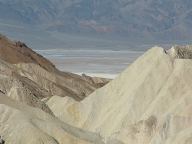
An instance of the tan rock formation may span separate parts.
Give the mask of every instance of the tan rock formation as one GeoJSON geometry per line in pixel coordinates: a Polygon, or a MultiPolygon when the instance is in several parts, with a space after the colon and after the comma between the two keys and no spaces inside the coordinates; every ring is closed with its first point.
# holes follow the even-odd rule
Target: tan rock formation
{"type": "Polygon", "coordinates": [[[102,141],[101,137],[97,134],[78,129],[60,121],[59,120],[44,112],[39,109],[29,107],[29,106],[18,103],[10,99],[6,96],[1,94],[0,97],[0,133],[5,141],[6,144],[62,144],[104,144],[102,141]]]}
{"type": "MultiPolygon", "coordinates": [[[[0,59],[0,133],[7,144],[89,144],[192,144],[192,110],[192,65],[191,46],[182,47],[176,46],[167,51],[159,47],[155,47],[151,49],[139,58],[115,79],[105,86],[97,90],[95,89],[102,83],[107,82],[108,80],[96,78],[92,78],[85,75],[79,76],[74,74],[57,71],[53,72],[34,62],[27,62],[11,64],[0,59]],[[89,95],[94,89],[96,91],[89,95]],[[90,96],[85,98],[86,94],[90,96]]],[[[27,47],[20,44],[15,44],[20,47],[27,47]]]]}
{"type": "Polygon", "coordinates": [[[102,88],[96,91],[84,100],[79,103],[74,101],[69,98],[52,97],[47,103],[55,115],[64,121],[83,129],[94,132],[100,133],[102,137],[104,137],[106,143],[130,144],[181,144],[192,143],[191,113],[192,93],[192,67],[192,61],[190,55],[192,48],[188,47],[180,50],[179,47],[172,48],[176,56],[160,47],[154,47],[139,58],[127,69],[114,80],[102,88]],[[67,105],[61,105],[62,102],[67,105]]]}

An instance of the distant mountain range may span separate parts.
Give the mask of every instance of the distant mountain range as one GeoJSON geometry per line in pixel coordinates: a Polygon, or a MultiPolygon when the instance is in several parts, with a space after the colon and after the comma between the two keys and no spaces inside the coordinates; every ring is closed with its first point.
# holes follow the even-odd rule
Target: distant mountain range
{"type": "Polygon", "coordinates": [[[28,28],[33,28],[51,32],[55,31],[73,34],[96,35],[127,37],[130,42],[149,42],[182,41],[189,41],[192,37],[192,32],[191,28],[192,20],[192,0],[0,0],[0,22],[4,24],[13,24],[19,26],[24,26],[28,28]]]}

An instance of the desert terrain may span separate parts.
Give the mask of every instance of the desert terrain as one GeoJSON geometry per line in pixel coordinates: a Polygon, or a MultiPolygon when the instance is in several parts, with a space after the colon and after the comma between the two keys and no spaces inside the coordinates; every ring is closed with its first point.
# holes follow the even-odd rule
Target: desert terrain
{"type": "Polygon", "coordinates": [[[4,36],[0,36],[0,134],[7,144],[192,144],[192,120],[191,116],[192,88],[192,46],[174,46],[168,50],[161,47],[152,47],[136,60],[126,69],[113,80],[85,75],[79,75],[68,72],[63,72],[57,69],[53,63],[35,52],[22,42],[15,42],[10,40],[4,36]]]}

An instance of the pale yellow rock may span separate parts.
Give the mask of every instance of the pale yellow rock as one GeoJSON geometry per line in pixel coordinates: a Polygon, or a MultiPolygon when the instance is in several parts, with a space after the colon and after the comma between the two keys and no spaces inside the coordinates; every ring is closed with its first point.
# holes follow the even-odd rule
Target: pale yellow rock
{"type": "Polygon", "coordinates": [[[192,143],[192,119],[191,115],[192,105],[192,63],[191,56],[192,48],[188,47],[180,50],[179,47],[173,47],[171,50],[167,51],[159,47],[154,47],[148,51],[142,56],[139,58],[114,80],[104,87],[96,91],[80,103],[73,101],[68,98],[52,97],[47,103],[54,114],[60,118],[61,120],[86,130],[99,133],[104,137],[106,143],[129,144],[188,144],[192,143]],[[58,103],[58,105],[54,105],[54,103],[58,103]],[[66,110],[70,108],[70,112],[66,110]]]}
{"type": "MultiPolygon", "coordinates": [[[[186,47],[174,47],[169,50],[165,50],[159,47],[155,47],[147,51],[144,55],[139,58],[114,80],[104,87],[97,90],[80,102],[76,101],[71,97],[62,97],[63,91],[58,88],[57,83],[61,86],[66,85],[60,77],[45,71],[33,64],[21,64],[14,66],[0,60],[0,94],[0,133],[8,144],[92,144],[185,144],[192,144],[192,47],[188,46],[186,47]],[[50,99],[48,94],[54,95],[50,99]],[[52,91],[47,90],[52,89],[52,91]]],[[[72,81],[68,80],[72,86],[80,86],[72,81]]],[[[75,90],[81,90],[81,86],[75,90]]],[[[73,92],[76,94],[79,92],[73,92]]]]}
{"type": "Polygon", "coordinates": [[[94,143],[99,144],[103,144],[103,143],[100,136],[96,134],[78,129],[62,122],[48,114],[36,108],[32,108],[26,105],[20,104],[15,102],[4,95],[0,95],[0,133],[3,137],[6,142],[6,144],[37,144],[89,144],[94,143]]]}

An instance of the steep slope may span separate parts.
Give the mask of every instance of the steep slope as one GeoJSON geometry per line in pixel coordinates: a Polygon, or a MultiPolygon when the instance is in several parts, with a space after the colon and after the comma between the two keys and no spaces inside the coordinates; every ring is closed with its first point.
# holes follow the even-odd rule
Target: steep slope
{"type": "Polygon", "coordinates": [[[85,77],[70,73],[66,72],[62,72],[57,69],[51,62],[42,56],[38,54],[31,49],[27,47],[24,43],[18,42],[14,42],[3,36],[0,36],[0,59],[1,59],[9,63],[14,64],[20,69],[19,74],[33,81],[39,86],[50,92],[50,96],[55,95],[65,96],[69,96],[74,98],[77,100],[81,100],[98,88],[101,87],[110,81],[109,79],[97,78],[93,78],[89,77],[89,79],[85,79],[85,77]]]}
{"type": "Polygon", "coordinates": [[[12,64],[23,63],[33,63],[38,65],[42,67],[48,71],[54,72],[56,69],[54,65],[49,61],[40,55],[36,53],[33,51],[23,43],[21,42],[13,42],[9,40],[9,39],[4,36],[1,35],[0,38],[0,58],[3,60],[8,62],[12,64]]]}
{"type": "Polygon", "coordinates": [[[106,142],[111,143],[115,142],[123,144],[130,144],[128,143],[137,144],[158,144],[156,143],[173,144],[177,143],[180,144],[192,143],[191,138],[191,134],[192,130],[191,126],[192,122],[191,115],[191,101],[192,79],[190,78],[192,75],[192,68],[191,53],[192,49],[191,45],[186,47],[174,47],[168,51],[167,51],[162,48],[156,47],[151,49],[138,59],[118,77],[107,85],[96,91],[84,100],[79,103],[69,98],[52,97],[47,103],[55,115],[65,122],[90,131],[99,133],[104,137],[106,142]],[[62,103],[66,103],[63,107],[62,103]]]}
{"type": "Polygon", "coordinates": [[[72,97],[77,100],[81,100],[85,98],[85,96],[86,96],[93,92],[96,88],[94,85],[92,85],[81,78],[80,76],[71,74],[70,73],[60,72],[60,74],[52,73],[49,72],[43,69],[37,65],[31,64],[17,64],[16,66],[20,69],[19,74],[33,81],[38,85],[50,92],[50,96],[55,95],[64,96],[62,97],[67,96],[72,97]]]}

